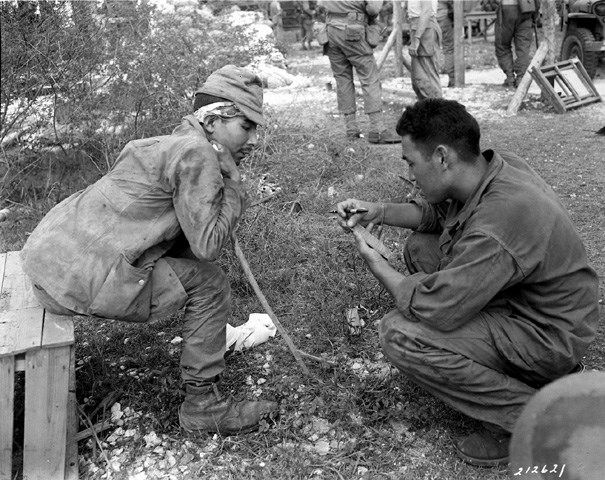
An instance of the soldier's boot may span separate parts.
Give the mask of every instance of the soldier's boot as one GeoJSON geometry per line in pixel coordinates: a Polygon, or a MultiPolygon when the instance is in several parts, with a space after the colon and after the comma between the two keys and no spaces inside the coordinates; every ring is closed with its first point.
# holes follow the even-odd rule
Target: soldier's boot
{"type": "Polygon", "coordinates": [[[179,410],[179,419],[181,427],[190,433],[209,432],[215,432],[223,435],[242,434],[256,430],[263,419],[271,420],[278,414],[278,403],[270,401],[241,401],[237,402],[230,396],[221,395],[215,383],[207,387],[201,387],[194,393],[187,393],[184,401],[179,410]]]}
{"type": "Polygon", "coordinates": [[[505,72],[506,74],[506,78],[503,84],[504,88],[516,88],[517,85],[516,82],[515,76],[513,72],[505,72]]]}
{"type": "Polygon", "coordinates": [[[357,120],[355,112],[352,114],[345,114],[344,117],[346,132],[346,137],[350,139],[360,138],[362,136],[360,127],[357,120]]]}
{"type": "Polygon", "coordinates": [[[461,440],[456,443],[456,451],[459,457],[467,463],[477,466],[498,466],[507,464],[509,460],[509,446],[511,437],[510,433],[495,425],[484,423],[483,428],[461,440]]]}
{"type": "Polygon", "coordinates": [[[392,129],[386,128],[382,116],[381,112],[369,113],[371,129],[368,134],[368,142],[374,144],[388,144],[401,143],[401,137],[392,129]]]}

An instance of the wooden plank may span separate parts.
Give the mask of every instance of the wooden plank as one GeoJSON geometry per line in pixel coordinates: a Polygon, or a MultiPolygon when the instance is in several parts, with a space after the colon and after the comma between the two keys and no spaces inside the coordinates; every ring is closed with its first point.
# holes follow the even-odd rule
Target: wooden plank
{"type": "Polygon", "coordinates": [[[465,56],[464,33],[464,10],[462,2],[453,2],[454,13],[454,33],[454,83],[456,87],[465,87],[465,56]]]}
{"type": "Polygon", "coordinates": [[[25,409],[23,477],[32,480],[63,479],[65,475],[67,420],[70,353],[71,347],[48,348],[26,353],[25,409]]]}
{"type": "Polygon", "coordinates": [[[14,386],[15,372],[14,357],[0,358],[0,384],[2,387],[0,393],[0,480],[10,480],[12,477],[11,473],[12,465],[12,453],[14,418],[14,386]]]}
{"type": "Polygon", "coordinates": [[[32,285],[22,269],[20,254],[21,253],[17,251],[5,253],[5,266],[3,274],[2,287],[0,294],[0,312],[26,308],[39,307],[39,302],[33,294],[32,285]]]}
{"type": "Polygon", "coordinates": [[[67,416],[68,415],[66,438],[65,480],[78,480],[79,476],[78,453],[78,446],[77,442],[72,441],[77,435],[79,428],[79,424],[77,408],[75,367],[75,349],[73,346],[70,350],[69,381],[68,406],[67,416]]]}
{"type": "Polygon", "coordinates": [[[42,347],[46,348],[59,346],[72,345],[74,342],[74,330],[73,317],[53,314],[45,310],[42,337],[42,347]]]}
{"type": "Polygon", "coordinates": [[[6,312],[0,312],[0,357],[9,355],[12,356],[24,352],[31,349],[40,348],[42,340],[42,334],[44,310],[40,307],[38,308],[30,308],[6,312]]]}
{"type": "Polygon", "coordinates": [[[542,42],[537,50],[519,84],[507,109],[507,115],[516,115],[521,104],[531,84],[533,73],[535,71],[541,74],[540,67],[549,49],[548,45],[544,42],[542,42]]]}

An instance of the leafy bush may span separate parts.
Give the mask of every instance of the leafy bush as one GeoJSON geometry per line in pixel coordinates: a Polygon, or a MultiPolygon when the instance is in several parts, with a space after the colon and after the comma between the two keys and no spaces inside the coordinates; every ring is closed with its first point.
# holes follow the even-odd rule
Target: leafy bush
{"type": "Polygon", "coordinates": [[[2,40],[0,140],[4,148],[0,172],[0,200],[22,201],[27,198],[48,198],[53,191],[51,203],[72,192],[60,187],[65,164],[83,168],[83,185],[69,187],[77,190],[107,171],[125,142],[132,139],[169,133],[191,109],[193,92],[200,86],[211,72],[228,63],[246,65],[255,56],[268,53],[271,45],[251,41],[249,34],[219,17],[208,18],[197,14],[183,16],[157,11],[151,6],[139,5],[135,17],[126,22],[98,20],[98,15],[84,7],[92,2],[39,2],[40,12],[35,9],[38,2],[5,3],[0,4],[0,21],[2,40]],[[47,181],[24,184],[22,172],[42,169],[47,181]]]}

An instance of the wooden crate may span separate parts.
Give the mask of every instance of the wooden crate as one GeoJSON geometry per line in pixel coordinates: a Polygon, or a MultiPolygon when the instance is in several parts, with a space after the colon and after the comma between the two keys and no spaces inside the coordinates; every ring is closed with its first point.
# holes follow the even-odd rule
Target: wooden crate
{"type": "Polygon", "coordinates": [[[72,317],[55,315],[45,311],[39,304],[33,293],[31,283],[22,271],[19,252],[0,253],[0,386],[0,480],[10,480],[14,455],[13,446],[15,384],[15,372],[25,371],[25,407],[23,453],[23,478],[30,480],[78,479],[77,444],[73,439],[78,427],[75,396],[74,351],[74,330],[72,317]]]}

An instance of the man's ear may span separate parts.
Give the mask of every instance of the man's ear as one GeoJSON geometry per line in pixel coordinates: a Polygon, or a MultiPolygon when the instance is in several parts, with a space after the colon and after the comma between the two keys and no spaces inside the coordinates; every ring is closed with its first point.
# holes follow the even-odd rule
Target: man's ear
{"type": "Polygon", "coordinates": [[[211,134],[215,132],[215,127],[216,117],[212,117],[207,119],[206,119],[204,123],[202,124],[205,131],[211,134]]]}
{"type": "Polygon", "coordinates": [[[436,155],[442,167],[447,168],[450,166],[450,150],[444,145],[440,144],[436,146],[433,154],[436,155]]]}

